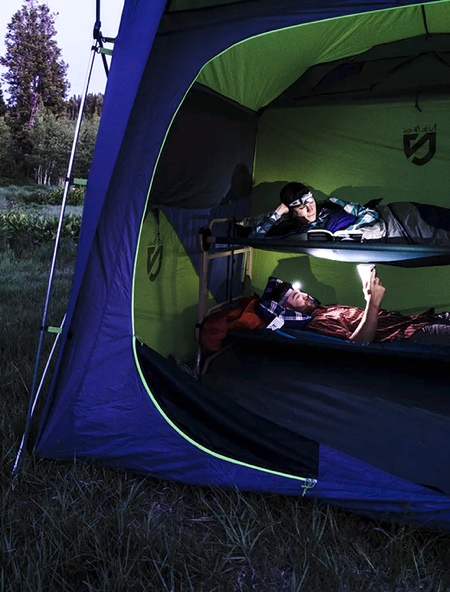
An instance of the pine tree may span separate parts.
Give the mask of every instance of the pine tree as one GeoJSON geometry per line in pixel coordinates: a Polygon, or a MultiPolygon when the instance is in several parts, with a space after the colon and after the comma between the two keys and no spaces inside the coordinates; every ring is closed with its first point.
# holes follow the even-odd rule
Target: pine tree
{"type": "Polygon", "coordinates": [[[8,25],[5,40],[6,52],[4,57],[0,57],[0,64],[8,69],[2,78],[8,85],[9,96],[8,104],[20,124],[32,123],[41,105],[55,114],[63,112],[64,108],[64,101],[69,85],[67,79],[67,66],[61,58],[61,52],[54,37],[56,33],[54,25],[54,16],[46,4],[38,4],[37,0],[25,0],[22,8],[14,14],[11,21],[8,25]]]}
{"type": "MultiPolygon", "coordinates": [[[[103,94],[99,93],[96,94],[88,93],[85,100],[83,117],[89,119],[95,116],[100,116],[101,114],[103,103],[103,94]]],[[[73,120],[77,119],[81,102],[81,96],[72,95],[66,102],[66,110],[68,119],[73,120]]]]}

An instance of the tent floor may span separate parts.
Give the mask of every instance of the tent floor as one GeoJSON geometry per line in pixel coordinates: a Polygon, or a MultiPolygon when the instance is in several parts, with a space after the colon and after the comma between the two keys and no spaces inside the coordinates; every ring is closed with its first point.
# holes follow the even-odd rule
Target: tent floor
{"type": "Polygon", "coordinates": [[[297,343],[281,344],[242,338],[212,362],[201,379],[203,383],[221,392],[223,396],[256,414],[311,439],[357,458],[395,475],[449,494],[450,490],[450,474],[448,470],[450,435],[450,394],[448,386],[448,360],[419,359],[375,353],[369,356],[364,352],[305,347],[297,343]]]}

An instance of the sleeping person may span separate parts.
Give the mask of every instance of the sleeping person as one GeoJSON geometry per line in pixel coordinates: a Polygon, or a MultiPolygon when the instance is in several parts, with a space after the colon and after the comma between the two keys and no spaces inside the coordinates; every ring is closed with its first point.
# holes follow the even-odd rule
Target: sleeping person
{"type": "Polygon", "coordinates": [[[395,311],[388,311],[381,308],[381,303],[386,290],[373,269],[362,287],[366,304],[365,308],[343,305],[323,305],[317,300],[301,290],[294,289],[290,283],[271,276],[259,302],[258,313],[268,324],[267,328],[275,329],[284,326],[294,328],[302,328],[306,330],[359,343],[385,342],[399,340],[408,340],[428,344],[450,346],[450,313],[435,313],[433,308],[418,315],[407,316],[395,311]]]}
{"type": "Polygon", "coordinates": [[[411,202],[396,202],[381,206],[380,200],[375,200],[376,205],[369,207],[332,197],[317,203],[312,191],[303,183],[293,182],[284,186],[280,193],[280,205],[273,211],[259,219],[249,233],[249,238],[282,237],[307,233],[309,230],[324,229],[333,233],[337,231],[359,231],[363,240],[375,240],[383,242],[418,244],[433,246],[437,245],[450,244],[450,209],[436,206],[411,202]]]}

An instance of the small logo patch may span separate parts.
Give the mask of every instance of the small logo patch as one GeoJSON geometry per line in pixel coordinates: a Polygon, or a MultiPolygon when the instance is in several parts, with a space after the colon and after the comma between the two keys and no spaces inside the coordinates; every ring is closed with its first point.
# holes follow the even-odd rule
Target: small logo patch
{"type": "Polygon", "coordinates": [[[147,251],[147,273],[150,281],[154,282],[161,271],[163,255],[163,245],[152,246],[148,246],[147,251]]]}
{"type": "Polygon", "coordinates": [[[403,147],[405,155],[409,160],[412,156],[411,162],[417,166],[421,166],[427,163],[432,159],[436,152],[437,141],[436,141],[437,127],[435,123],[434,126],[416,126],[413,128],[405,128],[403,131],[403,147]]]}

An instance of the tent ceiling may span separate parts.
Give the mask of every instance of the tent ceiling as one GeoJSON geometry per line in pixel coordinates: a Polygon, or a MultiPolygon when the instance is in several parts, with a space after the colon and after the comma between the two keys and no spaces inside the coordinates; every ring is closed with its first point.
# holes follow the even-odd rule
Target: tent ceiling
{"type": "Polygon", "coordinates": [[[402,99],[409,97],[416,99],[439,94],[450,94],[450,34],[439,34],[432,36],[422,36],[379,46],[357,56],[314,66],[308,70],[289,88],[276,99],[270,106],[288,108],[303,105],[314,105],[340,102],[345,103],[368,100],[372,102],[378,99],[402,99]]]}
{"type": "MultiPolygon", "coordinates": [[[[206,64],[197,78],[198,82],[250,109],[257,111],[273,101],[313,66],[350,58],[361,54],[379,46],[387,48],[393,42],[440,33],[450,33],[450,2],[428,4],[424,7],[418,6],[404,7],[327,20],[275,31],[246,40],[232,47],[206,64]]],[[[439,61],[432,58],[434,65],[439,61]]]]}

